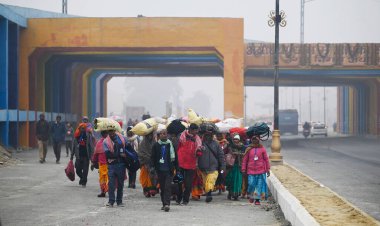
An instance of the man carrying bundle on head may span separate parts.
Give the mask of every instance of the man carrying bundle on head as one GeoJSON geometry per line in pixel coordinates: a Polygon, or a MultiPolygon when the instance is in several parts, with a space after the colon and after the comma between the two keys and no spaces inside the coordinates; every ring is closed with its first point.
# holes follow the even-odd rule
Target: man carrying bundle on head
{"type": "Polygon", "coordinates": [[[212,197],[211,193],[214,189],[215,183],[218,177],[219,173],[222,174],[224,173],[226,167],[225,165],[224,154],[219,145],[219,143],[214,140],[213,137],[217,130],[216,126],[212,123],[207,123],[200,126],[201,130],[200,131],[203,136],[202,143],[203,147],[203,151],[202,155],[198,159],[198,168],[201,170],[204,187],[206,194],[206,202],[212,202],[212,197]]]}
{"type": "Polygon", "coordinates": [[[152,132],[145,136],[144,136],[138,148],[138,157],[141,165],[140,172],[140,182],[143,188],[144,195],[148,198],[155,195],[157,192],[157,181],[153,168],[151,164],[152,149],[154,142],[155,144],[155,139],[154,132],[152,132]]]}
{"type": "Polygon", "coordinates": [[[236,133],[232,135],[232,141],[229,145],[229,152],[226,156],[226,164],[228,165],[229,169],[226,178],[226,184],[228,192],[228,195],[227,197],[230,201],[232,198],[236,201],[237,201],[242,192],[242,181],[243,179],[241,171],[241,165],[243,156],[245,152],[245,147],[243,143],[241,141],[240,135],[236,133]]]}
{"type": "Polygon", "coordinates": [[[95,140],[88,129],[86,123],[81,123],[77,128],[74,135],[74,141],[72,153],[70,159],[73,160],[74,154],[76,158],[75,163],[76,173],[80,179],[78,184],[83,186],[81,187],[86,187],[88,173],[90,161],[93,153],[95,140]]]}
{"type": "MultiPolygon", "coordinates": [[[[127,142],[125,138],[119,133],[114,129],[108,129],[108,136],[103,140],[103,145],[105,152],[108,165],[109,189],[109,201],[106,206],[108,207],[112,207],[116,201],[118,207],[123,207],[124,205],[122,201],[123,195],[124,180],[126,171],[126,157],[127,159],[126,148],[127,142]],[[117,183],[117,195],[115,201],[115,197],[116,181],[117,183]]],[[[114,123],[118,123],[116,121],[114,123]]]]}
{"type": "MultiPolygon", "coordinates": [[[[128,141],[130,145],[131,145],[133,149],[137,151],[139,146],[139,140],[138,136],[131,131],[131,130],[133,127],[132,126],[128,126],[127,129],[127,133],[126,131],[128,141]]],[[[136,176],[137,172],[135,171],[128,170],[128,176],[129,180],[128,187],[129,188],[135,189],[136,187],[135,183],[136,181],[136,176]]]]}
{"type": "Polygon", "coordinates": [[[192,189],[192,184],[194,176],[196,171],[197,159],[199,152],[200,154],[200,149],[202,145],[202,141],[198,135],[199,130],[199,126],[192,123],[187,130],[181,133],[179,140],[178,147],[178,154],[179,172],[183,175],[184,179],[183,183],[178,183],[179,190],[176,202],[177,204],[181,204],[182,199],[183,200],[182,204],[187,205],[189,201],[190,196],[192,189]]]}

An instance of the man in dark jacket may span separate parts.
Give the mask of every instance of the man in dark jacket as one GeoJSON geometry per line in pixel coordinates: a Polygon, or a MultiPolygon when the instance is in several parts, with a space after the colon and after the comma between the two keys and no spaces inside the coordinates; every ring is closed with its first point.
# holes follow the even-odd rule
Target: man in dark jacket
{"type": "Polygon", "coordinates": [[[51,132],[53,143],[53,148],[56,159],[56,163],[59,164],[61,152],[61,145],[64,141],[66,132],[65,126],[61,121],[61,117],[59,114],[56,118],[56,121],[52,124],[51,128],[51,132]]]}
{"type": "Polygon", "coordinates": [[[170,201],[172,193],[171,192],[171,183],[173,179],[174,170],[178,170],[177,154],[176,153],[172,143],[167,137],[167,131],[164,129],[158,133],[158,141],[153,145],[152,150],[152,164],[154,168],[157,173],[160,186],[161,194],[160,192],[162,204],[163,205],[161,209],[167,212],[170,210],[170,201]]]}
{"type": "Polygon", "coordinates": [[[86,187],[88,173],[90,160],[93,154],[94,146],[95,142],[92,135],[91,135],[89,131],[87,131],[87,126],[85,123],[81,123],[75,133],[75,137],[73,145],[73,150],[71,154],[71,158],[69,159],[73,160],[74,154],[76,159],[75,162],[76,173],[80,179],[78,184],[83,186],[81,187],[86,187]]]}
{"type": "Polygon", "coordinates": [[[49,136],[49,123],[45,120],[45,116],[44,114],[40,114],[39,116],[40,120],[37,122],[36,127],[36,135],[38,142],[39,153],[40,163],[44,163],[45,161],[46,156],[47,152],[47,147],[49,136]]]}
{"type": "Polygon", "coordinates": [[[203,151],[202,155],[198,159],[198,167],[202,173],[202,177],[204,186],[204,189],[206,193],[206,202],[211,202],[212,200],[211,192],[214,190],[215,183],[218,177],[219,173],[223,174],[225,170],[225,165],[224,154],[219,145],[213,138],[213,131],[205,131],[203,138],[203,151]]]}

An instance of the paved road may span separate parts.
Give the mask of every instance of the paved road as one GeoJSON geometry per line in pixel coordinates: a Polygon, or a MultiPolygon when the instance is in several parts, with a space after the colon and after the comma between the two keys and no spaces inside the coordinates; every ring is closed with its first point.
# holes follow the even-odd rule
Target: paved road
{"type": "Polygon", "coordinates": [[[284,160],[297,168],[314,179],[327,186],[378,220],[380,219],[380,139],[376,138],[351,137],[343,137],[339,138],[326,138],[294,139],[282,140],[282,151],[284,160]]]}
{"type": "Polygon", "coordinates": [[[89,180],[86,188],[78,187],[78,180],[71,182],[67,179],[64,173],[65,164],[68,160],[63,158],[60,165],[55,164],[53,157],[52,150],[49,151],[46,165],[37,162],[37,150],[17,154],[18,158],[22,159],[23,163],[15,166],[0,168],[0,217],[2,225],[127,225],[213,225],[280,225],[273,210],[266,211],[262,208],[250,204],[245,200],[235,202],[227,200],[225,195],[221,196],[215,196],[212,204],[207,204],[203,201],[195,202],[190,202],[188,206],[179,206],[173,205],[169,214],[160,210],[161,205],[158,196],[148,199],[143,196],[140,186],[135,190],[125,188],[124,201],[127,207],[121,208],[104,208],[107,199],[95,197],[99,191],[97,180],[97,173],[90,171],[89,180]]]}

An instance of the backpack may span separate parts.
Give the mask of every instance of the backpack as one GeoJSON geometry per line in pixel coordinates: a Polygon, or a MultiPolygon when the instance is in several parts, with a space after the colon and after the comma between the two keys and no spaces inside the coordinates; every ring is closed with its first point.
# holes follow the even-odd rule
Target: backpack
{"type": "Polygon", "coordinates": [[[130,144],[128,144],[125,149],[126,153],[126,168],[131,172],[136,172],[140,167],[140,163],[139,161],[137,152],[132,148],[130,144]]]}

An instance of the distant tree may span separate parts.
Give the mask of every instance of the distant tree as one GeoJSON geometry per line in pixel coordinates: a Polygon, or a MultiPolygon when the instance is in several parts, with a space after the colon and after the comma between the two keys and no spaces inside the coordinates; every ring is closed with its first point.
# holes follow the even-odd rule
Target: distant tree
{"type": "Polygon", "coordinates": [[[184,109],[187,111],[188,108],[192,108],[195,112],[202,116],[207,117],[213,117],[210,115],[211,99],[211,98],[202,91],[200,90],[198,90],[198,91],[194,93],[193,97],[186,99],[184,103],[184,109]]]}

